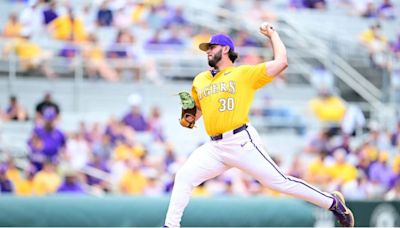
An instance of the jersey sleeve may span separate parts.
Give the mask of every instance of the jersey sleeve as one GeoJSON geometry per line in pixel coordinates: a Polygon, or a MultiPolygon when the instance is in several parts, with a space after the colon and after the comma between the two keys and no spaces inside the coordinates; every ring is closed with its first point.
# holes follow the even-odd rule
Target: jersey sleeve
{"type": "Polygon", "coordinates": [[[269,83],[274,80],[275,77],[273,77],[269,75],[267,75],[266,70],[266,64],[264,63],[260,63],[262,64],[253,65],[249,65],[245,66],[246,68],[246,73],[250,78],[249,82],[250,81],[252,86],[254,89],[258,89],[269,83]]]}

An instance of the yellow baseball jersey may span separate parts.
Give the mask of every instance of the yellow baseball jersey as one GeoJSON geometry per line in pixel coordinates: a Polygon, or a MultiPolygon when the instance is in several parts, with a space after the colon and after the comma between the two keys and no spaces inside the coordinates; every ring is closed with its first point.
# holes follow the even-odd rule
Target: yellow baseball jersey
{"type": "Polygon", "coordinates": [[[214,76],[208,71],[202,72],[195,77],[192,87],[192,94],[197,106],[201,109],[207,134],[211,136],[223,133],[232,130],[241,126],[249,121],[248,115],[256,90],[271,82],[275,78],[266,74],[266,63],[255,65],[231,66],[219,72],[214,76]]]}

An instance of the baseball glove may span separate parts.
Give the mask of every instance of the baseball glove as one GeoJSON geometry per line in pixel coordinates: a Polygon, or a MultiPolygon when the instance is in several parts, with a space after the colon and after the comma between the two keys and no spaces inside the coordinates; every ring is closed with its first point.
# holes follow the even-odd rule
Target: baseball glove
{"type": "Polygon", "coordinates": [[[182,126],[190,129],[194,127],[195,123],[196,110],[197,110],[194,100],[191,95],[187,92],[181,92],[177,95],[179,95],[181,102],[182,106],[182,110],[181,117],[179,121],[182,126]]]}

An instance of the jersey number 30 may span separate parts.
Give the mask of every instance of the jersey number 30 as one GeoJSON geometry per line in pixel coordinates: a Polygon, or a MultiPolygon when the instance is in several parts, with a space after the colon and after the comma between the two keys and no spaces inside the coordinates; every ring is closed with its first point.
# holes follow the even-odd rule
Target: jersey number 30
{"type": "Polygon", "coordinates": [[[228,98],[220,98],[219,101],[221,105],[219,109],[220,112],[223,112],[227,110],[230,111],[234,110],[234,98],[230,98],[232,97],[228,98]]]}

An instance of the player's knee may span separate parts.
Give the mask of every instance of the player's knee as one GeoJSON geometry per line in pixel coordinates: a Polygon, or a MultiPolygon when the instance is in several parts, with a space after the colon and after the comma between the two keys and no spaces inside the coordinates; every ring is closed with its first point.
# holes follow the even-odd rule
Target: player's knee
{"type": "Polygon", "coordinates": [[[186,173],[185,171],[181,169],[176,173],[175,180],[175,184],[183,184],[192,185],[190,175],[189,176],[187,171],[186,173]]]}

